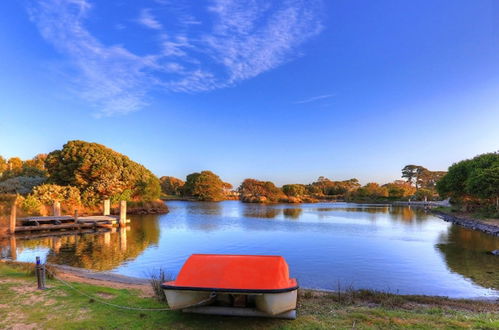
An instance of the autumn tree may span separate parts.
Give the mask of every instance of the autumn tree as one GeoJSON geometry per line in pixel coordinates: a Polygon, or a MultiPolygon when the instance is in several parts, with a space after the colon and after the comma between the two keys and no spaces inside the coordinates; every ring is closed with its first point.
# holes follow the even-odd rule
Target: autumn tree
{"type": "Polygon", "coordinates": [[[193,197],[201,201],[220,201],[225,198],[225,194],[224,189],[227,184],[221,180],[219,176],[210,171],[205,170],[199,173],[194,173],[190,174],[186,177],[186,181],[183,187],[183,195],[193,197]]]}
{"type": "Polygon", "coordinates": [[[362,199],[376,199],[388,197],[388,191],[387,187],[381,186],[377,183],[367,183],[367,184],[359,188],[354,192],[353,191],[352,197],[362,199]]]}
{"type": "Polygon", "coordinates": [[[74,186],[80,191],[82,198],[87,205],[94,205],[104,198],[122,198],[145,201],[151,201],[159,198],[161,189],[159,179],[143,166],[131,160],[126,156],[99,144],[76,140],[67,142],[61,150],[57,150],[48,154],[45,162],[45,166],[49,174],[51,183],[64,186],[74,186]]]}
{"type": "Polygon", "coordinates": [[[185,183],[183,180],[174,177],[168,176],[164,176],[160,178],[160,183],[162,192],[166,195],[175,196],[179,196],[182,194],[182,190],[185,183]]]}
{"type": "Polygon", "coordinates": [[[296,197],[300,197],[306,195],[307,191],[305,185],[299,184],[285,184],[287,185],[283,185],[282,190],[287,196],[296,197]]]}
{"type": "Polygon", "coordinates": [[[270,181],[261,181],[253,179],[245,179],[238,189],[240,196],[241,201],[246,202],[274,203],[285,197],[284,193],[270,181]]]}
{"type": "Polygon", "coordinates": [[[392,198],[393,199],[400,199],[406,197],[411,196],[416,192],[416,188],[409,183],[401,180],[399,180],[383,185],[387,190],[388,192],[388,197],[392,198]]]}

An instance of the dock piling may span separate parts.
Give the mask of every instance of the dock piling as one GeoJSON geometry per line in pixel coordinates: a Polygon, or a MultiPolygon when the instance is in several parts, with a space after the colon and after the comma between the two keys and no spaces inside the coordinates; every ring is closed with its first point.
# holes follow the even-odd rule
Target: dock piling
{"type": "Polygon", "coordinates": [[[14,197],[11,207],[11,209],[9,221],[9,232],[10,234],[14,234],[15,233],[16,225],[16,207],[17,195],[15,199],[14,197]]]}
{"type": "Polygon", "coordinates": [[[61,205],[59,201],[54,201],[53,206],[53,215],[59,217],[57,216],[61,216],[61,205]]]}
{"type": "Polygon", "coordinates": [[[105,216],[109,216],[110,214],[110,201],[111,200],[107,199],[103,201],[104,205],[103,214],[105,216]]]}
{"type": "Polygon", "coordinates": [[[119,222],[119,226],[122,227],[126,226],[127,208],[127,204],[125,200],[122,200],[120,203],[120,213],[119,222]]]}

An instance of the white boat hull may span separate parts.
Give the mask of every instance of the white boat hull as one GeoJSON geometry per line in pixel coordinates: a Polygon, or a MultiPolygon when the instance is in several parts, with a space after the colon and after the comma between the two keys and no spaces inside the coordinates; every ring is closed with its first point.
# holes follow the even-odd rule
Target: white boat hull
{"type": "Polygon", "coordinates": [[[257,309],[266,314],[272,316],[278,315],[296,309],[297,297],[297,290],[293,290],[288,292],[276,293],[263,293],[217,292],[215,297],[208,291],[174,290],[169,289],[164,291],[169,305],[171,309],[175,310],[212,304],[215,300],[226,301],[227,295],[240,295],[253,296],[255,303],[257,309]]]}

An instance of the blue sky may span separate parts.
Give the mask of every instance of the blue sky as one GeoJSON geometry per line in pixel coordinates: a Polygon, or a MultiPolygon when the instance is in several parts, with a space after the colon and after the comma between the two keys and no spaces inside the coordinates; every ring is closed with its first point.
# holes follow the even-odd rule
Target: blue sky
{"type": "Polygon", "coordinates": [[[189,173],[209,168],[236,186],[247,176],[279,183],[310,182],[322,175],[335,179],[359,178],[363,183],[371,181],[386,182],[398,178],[403,165],[414,163],[436,170],[444,170],[453,162],[499,148],[499,2],[492,0],[426,0],[414,1],[328,0],[239,1],[233,0],[192,1],[149,0],[139,1],[56,0],[0,1],[0,155],[27,158],[59,148],[68,140],[77,139],[102,143],[145,165],[158,175],[171,175],[183,178],[189,173]]]}

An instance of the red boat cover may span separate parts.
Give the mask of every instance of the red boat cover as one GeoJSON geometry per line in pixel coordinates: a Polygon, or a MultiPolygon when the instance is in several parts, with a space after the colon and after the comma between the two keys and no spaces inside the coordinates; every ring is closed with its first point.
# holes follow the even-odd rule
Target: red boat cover
{"type": "Polygon", "coordinates": [[[288,266],[284,258],[280,256],[227,255],[192,254],[184,264],[176,280],[164,283],[166,286],[186,287],[232,289],[245,290],[279,290],[297,287],[297,283],[295,279],[290,279],[288,266]]]}

